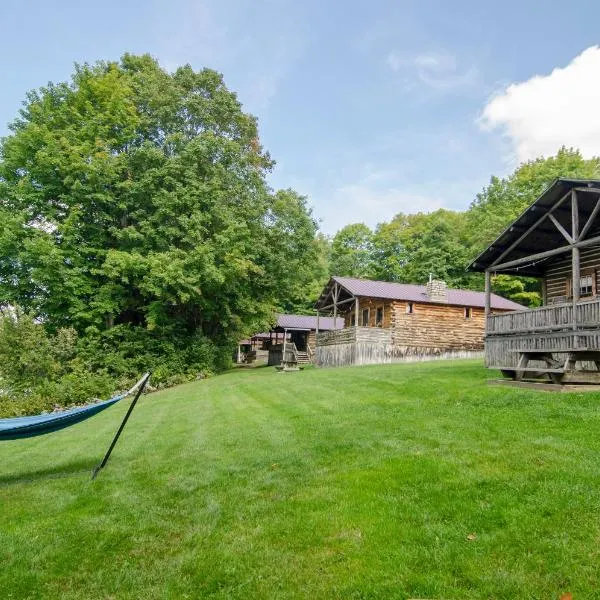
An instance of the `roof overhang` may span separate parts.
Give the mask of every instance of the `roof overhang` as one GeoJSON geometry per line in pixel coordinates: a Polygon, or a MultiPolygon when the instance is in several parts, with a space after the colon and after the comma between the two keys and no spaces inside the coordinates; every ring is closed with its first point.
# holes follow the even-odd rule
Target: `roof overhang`
{"type": "Polygon", "coordinates": [[[472,271],[489,271],[537,277],[543,276],[547,265],[553,258],[569,251],[574,244],[584,246],[588,242],[594,245],[594,238],[600,236],[600,219],[596,218],[600,209],[600,180],[560,179],[555,180],[501,235],[467,267],[472,271]],[[580,231],[584,235],[572,236],[572,205],[571,198],[575,192],[580,231]]]}
{"type": "Polygon", "coordinates": [[[354,300],[355,296],[338,281],[337,277],[331,277],[318,299],[314,305],[315,309],[323,311],[332,311],[335,303],[339,308],[342,307],[354,300]]]}

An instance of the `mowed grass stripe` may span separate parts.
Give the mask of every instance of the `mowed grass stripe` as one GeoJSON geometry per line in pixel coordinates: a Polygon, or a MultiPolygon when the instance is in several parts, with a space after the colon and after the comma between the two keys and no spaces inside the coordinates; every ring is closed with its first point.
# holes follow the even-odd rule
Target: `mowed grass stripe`
{"type": "Polygon", "coordinates": [[[96,482],[89,482],[89,470],[101,457],[127,407],[120,405],[64,433],[0,446],[0,587],[8,598],[516,598],[552,598],[567,590],[591,598],[600,586],[596,546],[600,531],[597,517],[600,500],[598,455],[599,395],[547,394],[485,386],[486,372],[477,361],[452,362],[321,370],[279,374],[270,369],[241,370],[146,396],[137,407],[109,465],[96,482]]]}

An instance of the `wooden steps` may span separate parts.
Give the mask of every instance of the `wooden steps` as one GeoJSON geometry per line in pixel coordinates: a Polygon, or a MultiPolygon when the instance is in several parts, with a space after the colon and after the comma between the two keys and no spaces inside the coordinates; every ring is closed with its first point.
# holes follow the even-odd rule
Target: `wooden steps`
{"type": "Polygon", "coordinates": [[[299,365],[303,365],[310,364],[311,360],[307,352],[305,352],[297,351],[296,355],[297,357],[297,361],[299,365]]]}

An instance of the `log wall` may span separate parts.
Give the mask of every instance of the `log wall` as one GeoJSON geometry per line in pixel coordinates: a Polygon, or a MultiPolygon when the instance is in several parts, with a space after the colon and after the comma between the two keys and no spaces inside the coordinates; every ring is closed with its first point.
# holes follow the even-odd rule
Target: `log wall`
{"type": "MultiPolygon", "coordinates": [[[[383,308],[383,323],[382,328],[389,328],[391,325],[393,301],[374,298],[359,297],[359,326],[363,326],[362,319],[363,310],[369,309],[369,321],[368,326],[373,328],[378,327],[376,320],[377,308],[383,308]]],[[[349,303],[350,307],[344,315],[345,323],[345,327],[350,327],[355,326],[355,303],[349,303]]]]}
{"type": "MultiPolygon", "coordinates": [[[[566,301],[570,293],[570,281],[572,277],[572,271],[571,254],[569,253],[552,262],[547,268],[544,282],[546,289],[547,302],[552,303],[558,301],[566,301]]],[[[598,276],[600,273],[600,247],[582,248],[580,254],[580,269],[582,275],[589,273],[593,274],[595,281],[595,288],[600,282],[598,276]]]]}
{"type": "Polygon", "coordinates": [[[470,318],[465,318],[465,307],[442,304],[413,303],[413,313],[407,313],[407,302],[394,301],[391,323],[393,342],[395,346],[414,346],[432,349],[436,352],[469,350],[483,351],[484,345],[485,312],[483,308],[471,307],[470,312],[470,318]]]}

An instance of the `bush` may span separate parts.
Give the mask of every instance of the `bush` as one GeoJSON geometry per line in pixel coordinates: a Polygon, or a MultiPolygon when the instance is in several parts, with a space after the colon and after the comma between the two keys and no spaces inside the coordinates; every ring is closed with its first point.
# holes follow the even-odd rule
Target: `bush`
{"type": "Polygon", "coordinates": [[[200,333],[175,332],[169,328],[160,328],[148,329],[126,325],[118,325],[108,330],[101,332],[95,329],[88,330],[85,337],[80,340],[78,347],[78,359],[92,372],[103,368],[121,383],[130,382],[139,377],[144,371],[151,371],[153,385],[166,385],[192,379],[199,375],[208,376],[217,371],[228,368],[231,363],[232,348],[226,346],[220,347],[200,333]]]}
{"type": "Polygon", "coordinates": [[[199,332],[190,333],[166,328],[149,329],[127,325],[118,325],[104,332],[91,328],[79,339],[74,329],[61,329],[50,335],[41,323],[26,313],[14,311],[0,319],[0,416],[33,414],[53,410],[57,406],[64,407],[110,397],[115,391],[127,389],[146,371],[151,371],[153,386],[165,387],[209,375],[230,366],[232,349],[225,344],[220,347],[199,332]]]}

